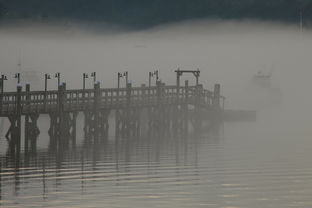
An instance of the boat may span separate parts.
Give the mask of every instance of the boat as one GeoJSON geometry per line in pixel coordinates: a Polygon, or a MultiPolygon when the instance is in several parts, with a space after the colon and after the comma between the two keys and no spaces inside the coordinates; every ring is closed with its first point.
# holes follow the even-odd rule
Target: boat
{"type": "Polygon", "coordinates": [[[270,73],[266,73],[260,70],[254,75],[253,79],[254,83],[260,87],[271,87],[271,78],[272,74],[270,73]]]}

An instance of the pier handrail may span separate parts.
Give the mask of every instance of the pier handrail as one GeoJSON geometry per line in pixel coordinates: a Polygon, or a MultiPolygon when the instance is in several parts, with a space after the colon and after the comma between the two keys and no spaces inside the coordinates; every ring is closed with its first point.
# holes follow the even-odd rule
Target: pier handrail
{"type": "MultiPolygon", "coordinates": [[[[192,86],[182,86],[178,87],[175,85],[159,85],[157,86],[147,87],[147,86],[123,88],[100,88],[99,104],[100,108],[108,108],[112,109],[116,108],[133,107],[137,107],[161,105],[171,105],[176,104],[177,101],[182,104],[187,100],[188,104],[194,105],[199,102],[202,105],[210,106],[213,102],[214,96],[213,92],[202,88],[202,85],[192,86]],[[186,90],[188,97],[186,100],[186,90]]],[[[49,90],[47,91],[32,91],[26,92],[24,91],[20,93],[21,99],[22,113],[48,113],[56,111],[58,107],[58,99],[60,91],[58,90],[49,90]]],[[[67,89],[62,91],[64,100],[62,104],[65,111],[75,111],[92,110],[94,102],[94,89],[67,89]]],[[[15,113],[17,96],[18,96],[16,92],[4,92],[2,98],[2,103],[0,111],[0,115],[7,115],[15,113]]],[[[219,99],[225,99],[221,95],[219,99]]]]}

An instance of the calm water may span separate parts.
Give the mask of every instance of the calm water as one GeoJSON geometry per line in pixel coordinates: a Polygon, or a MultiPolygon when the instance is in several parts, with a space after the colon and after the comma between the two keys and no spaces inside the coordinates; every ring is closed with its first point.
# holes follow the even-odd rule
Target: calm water
{"type": "Polygon", "coordinates": [[[48,142],[49,138],[45,132],[48,126],[47,118],[41,118],[39,123],[42,132],[39,136],[37,154],[26,157],[22,154],[19,164],[9,156],[6,156],[6,142],[2,135],[1,142],[1,206],[6,207],[157,207],[216,207],[220,208],[281,207],[312,207],[312,164],[310,158],[312,147],[308,134],[303,132],[303,128],[293,126],[291,130],[281,121],[289,117],[276,111],[260,111],[256,122],[226,123],[219,128],[206,131],[198,135],[191,134],[186,138],[134,138],[117,141],[111,135],[107,144],[100,146],[87,145],[81,135],[78,139],[77,146],[64,153],[54,153],[49,150],[48,142]]]}

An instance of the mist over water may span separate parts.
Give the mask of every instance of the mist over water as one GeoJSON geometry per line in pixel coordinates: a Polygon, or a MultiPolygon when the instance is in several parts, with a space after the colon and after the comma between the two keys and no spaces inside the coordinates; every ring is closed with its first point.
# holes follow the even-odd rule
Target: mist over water
{"type": "MultiPolygon", "coordinates": [[[[148,82],[148,72],[156,69],[160,70],[160,79],[168,85],[175,84],[174,69],[201,69],[200,83],[212,90],[215,83],[221,83],[221,94],[226,97],[226,109],[257,110],[257,121],[251,122],[225,123],[223,133],[213,136],[205,134],[195,141],[191,135],[189,139],[190,143],[187,162],[178,163],[174,144],[149,146],[140,142],[133,144],[130,156],[133,160],[127,162],[126,150],[121,148],[121,170],[115,167],[115,150],[100,150],[97,169],[94,170],[92,154],[85,156],[87,175],[65,179],[71,171],[80,171],[80,154],[75,160],[71,154],[65,159],[68,169],[60,169],[60,175],[66,176],[60,180],[59,192],[54,182],[59,176],[51,168],[47,175],[47,185],[52,193],[41,200],[27,200],[29,206],[44,201],[48,204],[50,198],[56,200],[54,206],[78,206],[67,202],[76,199],[84,207],[92,200],[92,205],[99,207],[103,206],[102,195],[107,200],[111,195],[111,200],[107,203],[107,207],[146,206],[146,200],[164,207],[191,207],[191,205],[213,207],[283,207],[288,206],[311,207],[312,203],[310,198],[312,185],[311,174],[312,124],[311,71],[312,38],[310,30],[306,29],[301,33],[297,25],[251,21],[192,21],[163,26],[141,31],[125,31],[110,29],[99,29],[76,25],[64,26],[54,25],[4,26],[0,28],[0,61],[1,73],[7,74],[9,80],[5,84],[5,91],[15,90],[16,81],[12,77],[18,70],[19,55],[22,70],[29,71],[36,70],[42,79],[33,88],[42,90],[44,86],[44,73],[62,72],[62,81],[67,82],[67,88],[82,88],[82,72],[97,72],[97,78],[101,83],[101,87],[117,87],[117,72],[128,71],[132,86],[138,86],[148,82]],[[259,70],[272,74],[270,86],[261,86],[254,82],[253,77],[259,70]],[[160,157],[152,161],[148,167],[146,159],[149,152],[160,157]],[[84,189],[75,185],[76,180],[80,182],[81,177],[86,177],[84,189]],[[78,200],[80,190],[87,201],[78,200]],[[71,187],[70,191],[64,186],[68,183],[71,187]],[[96,186],[95,177],[100,185],[96,186]]],[[[10,191],[5,193],[2,199],[21,205],[26,200],[22,197],[14,198],[13,187],[14,181],[7,169],[7,184],[2,185],[2,194],[6,186],[10,191]]],[[[38,139],[38,150],[47,148],[48,138],[47,132],[48,127],[47,118],[40,118],[40,127],[42,131],[38,139]]],[[[0,143],[2,156],[6,153],[6,141],[2,132],[0,143]]],[[[32,181],[34,186],[29,185],[30,192],[38,193],[39,182],[32,181]]],[[[48,82],[49,89],[56,89],[57,80],[53,78],[48,82]]],[[[190,79],[190,85],[195,85],[195,79],[191,76],[183,76],[183,80],[190,79]]],[[[87,80],[87,87],[93,87],[92,78],[87,80]]],[[[183,147],[181,147],[180,158],[185,158],[183,147]]],[[[83,144],[82,131],[77,142],[83,144]]],[[[107,148],[115,149],[112,143],[107,148]]],[[[22,190],[27,191],[26,185],[22,190]]]]}
{"type": "MultiPolygon", "coordinates": [[[[160,78],[168,84],[175,84],[175,76],[173,71],[179,67],[183,69],[201,69],[200,81],[207,87],[212,89],[214,83],[220,83],[222,87],[222,94],[227,97],[226,107],[233,109],[251,109],[260,110],[267,107],[272,107],[271,102],[280,104],[276,109],[282,109],[287,107],[288,114],[293,114],[292,119],[296,118],[300,114],[299,119],[303,117],[310,117],[308,109],[312,101],[308,95],[311,88],[310,80],[311,74],[310,66],[311,42],[311,32],[307,29],[301,34],[297,25],[289,25],[276,23],[249,21],[236,22],[210,21],[189,22],[163,26],[141,31],[115,31],[111,28],[98,30],[94,27],[79,26],[79,24],[59,25],[20,25],[7,27],[3,26],[0,30],[0,50],[1,72],[8,74],[10,78],[18,71],[18,61],[21,60],[21,69],[27,71],[33,70],[39,72],[42,79],[37,82],[33,88],[38,89],[43,89],[44,83],[43,74],[61,72],[63,81],[67,81],[67,88],[77,88],[82,87],[82,73],[95,71],[102,87],[115,87],[117,83],[116,72],[129,71],[129,79],[135,87],[148,82],[148,72],[156,69],[160,69],[160,78]],[[266,73],[272,72],[272,89],[263,89],[253,86],[252,76],[260,70],[266,73]],[[275,101],[270,100],[277,96],[275,101]],[[270,91],[276,91],[276,95],[270,91]]],[[[52,79],[47,83],[50,89],[56,89],[56,80],[52,79]]],[[[7,82],[7,90],[16,90],[10,79],[11,83],[7,82]]],[[[184,78],[190,80],[190,84],[195,84],[192,75],[184,78]]],[[[87,86],[92,87],[92,79],[87,80],[87,86]]],[[[306,121],[301,123],[310,123],[306,121]]]]}

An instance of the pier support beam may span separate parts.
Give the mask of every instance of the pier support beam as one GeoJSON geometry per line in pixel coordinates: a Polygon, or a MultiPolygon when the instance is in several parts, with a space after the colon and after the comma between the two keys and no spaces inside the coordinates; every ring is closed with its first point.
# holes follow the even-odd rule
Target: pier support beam
{"type": "Polygon", "coordinates": [[[108,118],[110,113],[110,109],[101,109],[101,97],[100,84],[101,83],[97,82],[94,85],[94,97],[93,110],[87,111],[84,112],[85,120],[85,127],[84,125],[85,136],[89,141],[90,142],[93,138],[93,143],[98,144],[99,142],[103,142],[102,143],[106,141],[108,137],[109,125],[108,118]]]}
{"type": "Polygon", "coordinates": [[[115,123],[116,123],[115,127],[116,137],[119,138],[120,136],[125,137],[134,136],[138,136],[140,135],[141,117],[141,113],[142,109],[132,106],[131,95],[132,88],[131,83],[127,83],[126,96],[126,103],[124,106],[120,106],[120,108],[116,110],[115,119],[115,123]]]}
{"type": "MultiPolygon", "coordinates": [[[[40,133],[40,131],[37,125],[37,121],[39,117],[39,114],[31,113],[27,113],[25,116],[25,129],[24,127],[25,134],[24,145],[25,153],[28,154],[29,152],[36,153],[36,150],[37,138],[40,133]],[[29,148],[30,146],[30,150],[29,148]]],[[[25,110],[28,110],[29,112],[30,107],[30,103],[31,99],[29,94],[30,90],[30,85],[28,82],[26,85],[25,110]]]]}
{"type": "Polygon", "coordinates": [[[194,127],[194,131],[200,131],[202,128],[202,117],[201,113],[202,109],[201,107],[202,99],[203,86],[201,85],[196,85],[195,94],[194,112],[194,121],[193,123],[194,127]]]}
{"type": "Polygon", "coordinates": [[[37,121],[39,117],[39,114],[27,114],[25,117],[25,139],[24,143],[25,153],[32,152],[32,153],[36,153],[36,150],[37,138],[40,133],[40,131],[37,125],[37,121]],[[30,146],[30,150],[29,148],[30,146]]]}
{"type": "Polygon", "coordinates": [[[17,90],[15,101],[16,101],[15,106],[15,114],[8,117],[10,122],[10,127],[7,133],[6,132],[6,137],[9,143],[9,146],[11,153],[16,155],[17,157],[20,153],[21,143],[21,117],[22,111],[21,98],[22,86],[19,84],[18,83],[17,90]]]}
{"type": "Polygon", "coordinates": [[[66,98],[65,94],[66,88],[66,83],[61,83],[58,88],[57,111],[58,112],[51,113],[49,114],[50,118],[50,126],[49,130],[50,140],[50,148],[53,150],[59,150],[62,148],[67,148],[69,147],[69,143],[71,140],[73,147],[75,147],[76,141],[76,121],[78,112],[74,111],[75,112],[71,112],[66,109],[65,108],[66,98]]]}

